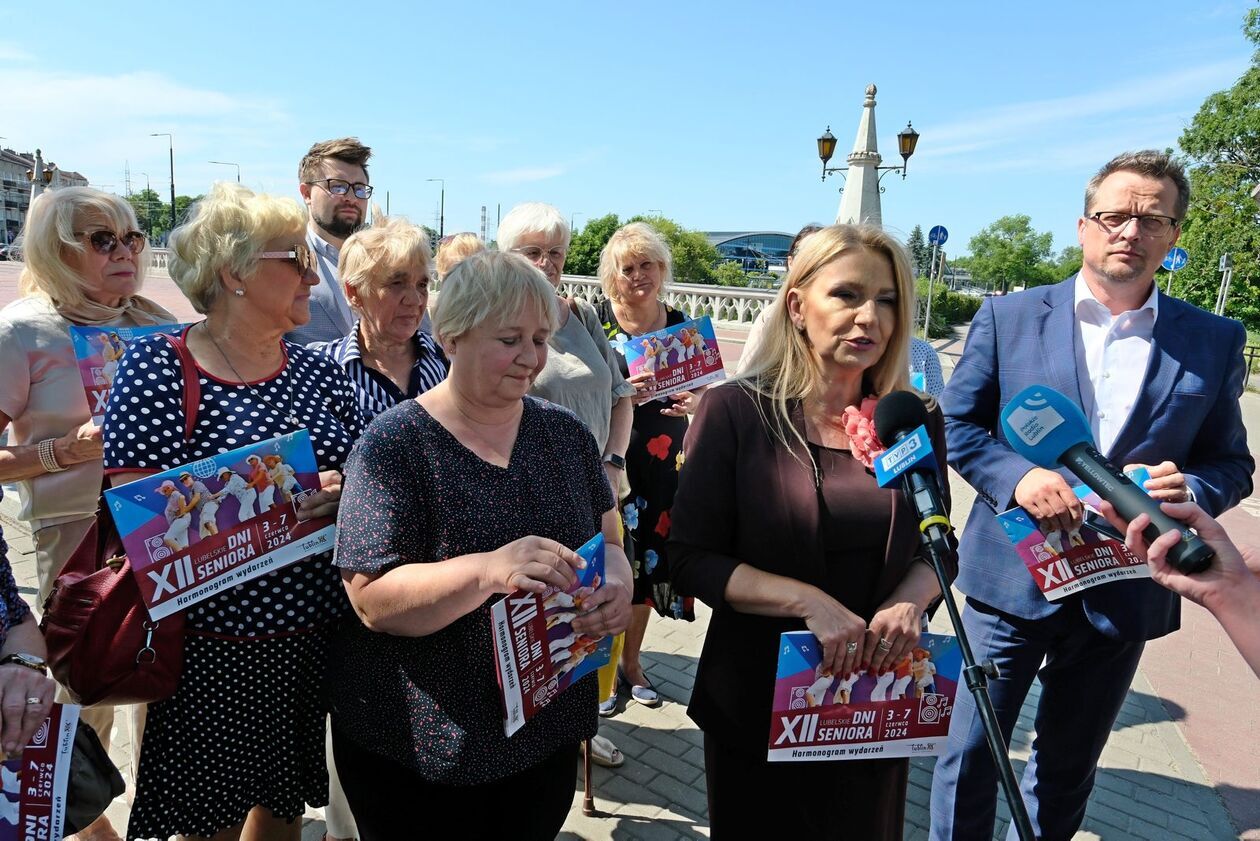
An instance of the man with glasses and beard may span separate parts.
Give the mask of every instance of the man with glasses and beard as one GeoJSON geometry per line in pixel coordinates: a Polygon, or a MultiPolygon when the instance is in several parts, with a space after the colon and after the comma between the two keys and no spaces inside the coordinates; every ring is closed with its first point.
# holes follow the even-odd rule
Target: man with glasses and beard
{"type": "MultiPolygon", "coordinates": [[[[1146,577],[1098,584],[1051,603],[1040,593],[993,515],[1017,504],[1038,520],[1043,533],[1079,527],[1083,510],[1063,472],[1038,468],[1013,451],[997,419],[1016,392],[1041,383],[1078,402],[1089,419],[1098,450],[1119,466],[1148,465],[1147,493],[1160,502],[1194,501],[1215,516],[1251,494],[1253,468],[1239,406],[1244,377],[1244,327],[1159,292],[1153,276],[1179,235],[1191,193],[1183,168],[1163,152],[1143,151],[1117,156],[1090,180],[1077,226],[1084,262],[1076,278],[985,301],[972,323],[963,355],[942,396],[949,462],[978,493],[959,548],[960,570],[955,586],[968,598],[962,618],[978,661],[991,659],[1002,671],[990,684],[990,695],[1007,744],[1034,677],[1040,680],[1032,754],[1024,768],[1021,789],[1036,837],[1051,841],[1070,840],[1082,822],[1100,756],[1138,666],[1145,642],[1179,629],[1179,598],[1146,577]]],[[[958,693],[947,745],[934,770],[931,800],[933,841],[989,841],[994,834],[997,776],[970,693],[958,693]]]]}
{"type": "Polygon", "coordinates": [[[369,199],[373,192],[367,172],[367,162],[371,156],[371,149],[352,137],[317,142],[309,150],[299,164],[299,190],[309,212],[307,242],[317,259],[320,284],[311,290],[309,322],[285,336],[297,344],[335,341],[347,335],[355,322],[337,273],[339,252],[344,241],[364,224],[369,199]]]}

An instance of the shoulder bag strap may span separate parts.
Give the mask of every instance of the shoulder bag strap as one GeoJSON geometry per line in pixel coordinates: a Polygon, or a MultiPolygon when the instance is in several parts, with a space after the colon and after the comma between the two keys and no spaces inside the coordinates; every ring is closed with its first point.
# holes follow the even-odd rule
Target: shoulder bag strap
{"type": "Polygon", "coordinates": [[[197,418],[200,398],[200,390],[199,379],[195,362],[182,337],[168,334],[160,334],[172,345],[180,359],[183,375],[183,407],[185,418],[184,438],[186,442],[191,441],[197,418]]]}

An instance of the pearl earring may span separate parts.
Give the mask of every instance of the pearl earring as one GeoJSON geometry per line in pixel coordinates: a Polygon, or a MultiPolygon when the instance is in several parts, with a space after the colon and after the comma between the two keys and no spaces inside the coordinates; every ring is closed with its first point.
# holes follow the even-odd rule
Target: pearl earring
{"type": "Polygon", "coordinates": [[[245,290],[239,288],[234,290],[234,294],[239,297],[243,297],[245,294],[245,290]]]}

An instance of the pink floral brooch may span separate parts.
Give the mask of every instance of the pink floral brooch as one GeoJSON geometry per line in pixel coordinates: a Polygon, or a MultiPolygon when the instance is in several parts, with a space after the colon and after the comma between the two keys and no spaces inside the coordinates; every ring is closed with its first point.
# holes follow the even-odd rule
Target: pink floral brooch
{"type": "Polygon", "coordinates": [[[876,397],[867,397],[862,400],[860,408],[848,407],[844,410],[842,417],[845,434],[850,438],[850,450],[854,458],[868,469],[873,469],[874,458],[886,449],[877,436],[873,420],[874,411],[878,401],[876,397]]]}

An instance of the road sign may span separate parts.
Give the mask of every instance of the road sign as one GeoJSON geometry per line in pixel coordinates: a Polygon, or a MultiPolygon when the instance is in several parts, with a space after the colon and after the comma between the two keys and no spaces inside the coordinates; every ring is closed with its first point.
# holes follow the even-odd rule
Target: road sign
{"type": "Polygon", "coordinates": [[[1174,247],[1169,251],[1162,264],[1163,269],[1172,272],[1176,272],[1185,267],[1188,261],[1188,253],[1184,248],[1178,247],[1174,247]]]}
{"type": "Polygon", "coordinates": [[[945,244],[948,238],[948,232],[942,225],[936,225],[929,231],[929,244],[939,246],[945,244]]]}

